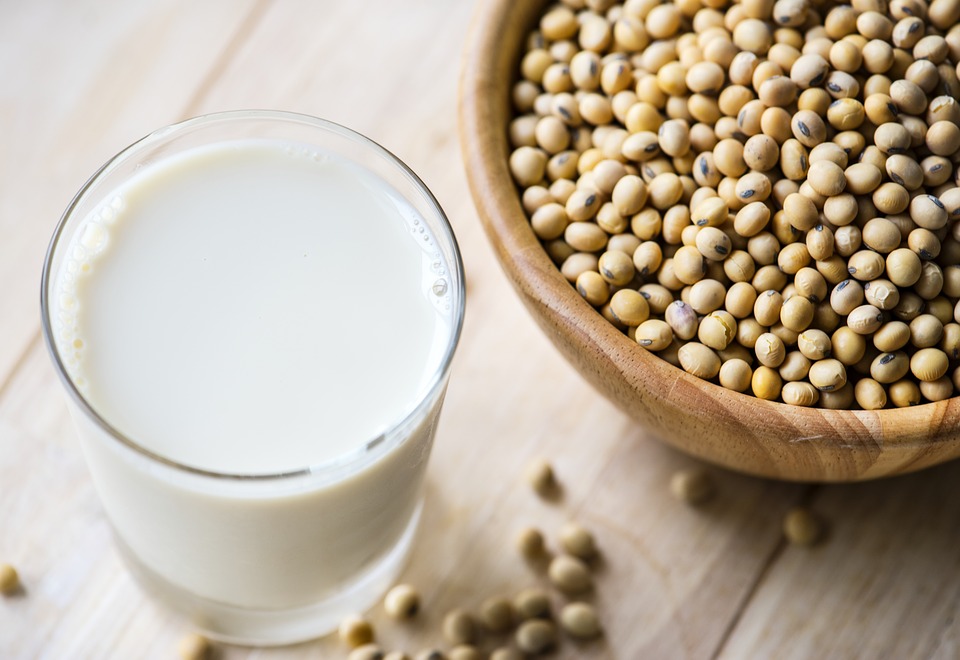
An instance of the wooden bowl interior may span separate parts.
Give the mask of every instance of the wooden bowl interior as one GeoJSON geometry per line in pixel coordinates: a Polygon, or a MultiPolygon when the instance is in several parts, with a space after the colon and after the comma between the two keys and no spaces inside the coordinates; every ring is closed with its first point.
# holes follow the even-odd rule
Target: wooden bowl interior
{"type": "Polygon", "coordinates": [[[576,292],[548,257],[529,225],[507,165],[509,153],[507,127],[511,116],[510,91],[528,31],[534,26],[546,1],[492,0],[481,5],[465,49],[460,92],[460,131],[466,169],[476,207],[504,271],[542,330],[588,381],[637,421],[665,441],[690,454],[736,470],[773,478],[808,481],[852,481],[904,473],[960,456],[960,402],[957,398],[907,409],[875,411],[841,411],[801,408],[737,393],[689,375],[643,349],[611,325],[576,292]]]}

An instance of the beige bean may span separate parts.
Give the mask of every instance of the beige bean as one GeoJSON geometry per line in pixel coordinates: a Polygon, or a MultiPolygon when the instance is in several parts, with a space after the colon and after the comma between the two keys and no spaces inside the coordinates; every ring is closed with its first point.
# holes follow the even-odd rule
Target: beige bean
{"type": "Polygon", "coordinates": [[[796,406],[807,407],[815,406],[819,399],[820,393],[816,387],[806,382],[788,382],[783,385],[781,395],[785,403],[796,406]]]}
{"type": "Polygon", "coordinates": [[[862,335],[866,335],[874,333],[882,325],[884,318],[881,310],[872,305],[866,304],[857,307],[850,312],[847,318],[847,325],[854,331],[862,335]]]}
{"type": "Polygon", "coordinates": [[[685,371],[700,378],[710,379],[716,376],[719,372],[721,365],[720,359],[712,349],[698,342],[687,342],[680,347],[679,352],[680,362],[685,371]]]}

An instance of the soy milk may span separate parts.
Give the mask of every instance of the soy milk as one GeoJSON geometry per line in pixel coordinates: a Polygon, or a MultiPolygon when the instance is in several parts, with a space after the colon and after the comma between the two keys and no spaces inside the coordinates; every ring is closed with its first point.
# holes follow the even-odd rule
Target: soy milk
{"type": "Polygon", "coordinates": [[[210,471],[243,474],[277,473],[312,466],[351,452],[408,414],[435,372],[449,334],[450,302],[443,263],[417,212],[362,170],[302,147],[250,141],[205,148],[149,166],[119,190],[82,226],[59,280],[61,323],[55,336],[72,378],[94,409],[118,431],[154,453],[183,464],[210,471]]]}
{"type": "MultiPolygon", "coordinates": [[[[422,501],[422,481],[462,316],[462,279],[451,233],[440,244],[417,208],[439,208],[419,182],[404,168],[398,176],[403,194],[369,170],[335,152],[282,139],[246,138],[210,143],[143,160],[114,188],[88,189],[71,208],[52,246],[46,273],[45,330],[58,367],[71,384],[70,406],[91,473],[121,550],[136,574],[163,600],[191,616],[196,626],[223,639],[252,643],[288,642],[311,638],[334,627],[345,613],[369,607],[395,578],[409,549],[422,501]]],[[[283,113],[252,113],[251,122],[302,123],[302,117],[283,113]]],[[[360,139],[336,126],[341,143],[360,139]]],[[[385,151],[372,158],[391,161],[385,151]]]]}

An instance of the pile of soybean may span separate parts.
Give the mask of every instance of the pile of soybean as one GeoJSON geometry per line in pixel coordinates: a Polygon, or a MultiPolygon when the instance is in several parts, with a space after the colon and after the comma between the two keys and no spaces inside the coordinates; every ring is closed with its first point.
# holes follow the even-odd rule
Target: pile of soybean
{"type": "Polygon", "coordinates": [[[853,0],[852,4],[812,0],[625,0],[565,0],[547,7],[527,42],[511,97],[516,111],[508,131],[513,150],[508,161],[533,229],[560,270],[590,304],[637,343],[696,376],[764,399],[837,409],[900,407],[950,398],[960,384],[960,194],[956,177],[960,146],[960,80],[960,0],[853,0]]]}

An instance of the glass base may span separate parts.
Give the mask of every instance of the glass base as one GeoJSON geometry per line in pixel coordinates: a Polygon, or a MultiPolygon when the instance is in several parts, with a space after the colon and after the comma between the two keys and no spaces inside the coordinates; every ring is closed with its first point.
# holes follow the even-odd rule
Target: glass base
{"type": "Polygon", "coordinates": [[[141,563],[120,538],[115,535],[116,543],[128,568],[145,590],[166,606],[184,615],[198,631],[212,639],[228,643],[253,646],[275,646],[293,644],[318,638],[335,630],[346,615],[364,612],[375,604],[394,583],[407,562],[419,523],[422,509],[422,503],[417,508],[397,544],[389,553],[351,582],[345,584],[337,593],[322,601],[303,607],[279,610],[274,609],[262,610],[238,607],[201,597],[172,584],[141,563]]]}

